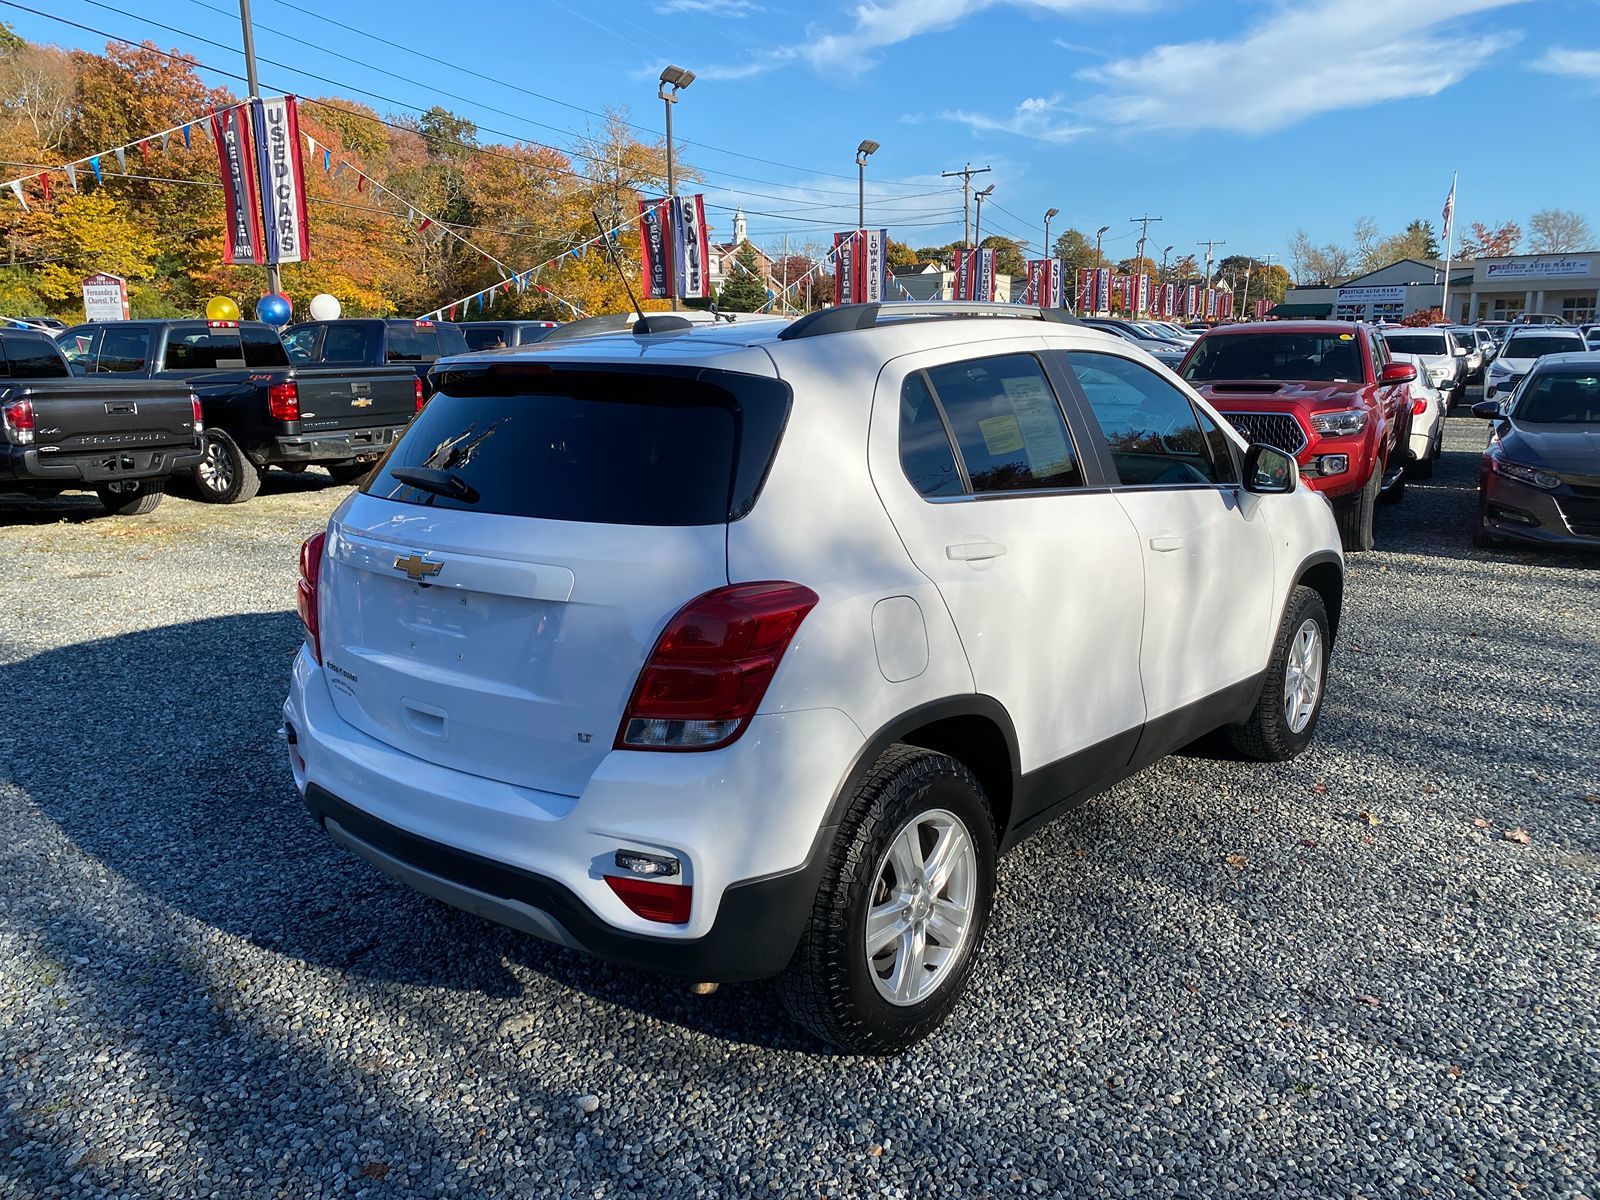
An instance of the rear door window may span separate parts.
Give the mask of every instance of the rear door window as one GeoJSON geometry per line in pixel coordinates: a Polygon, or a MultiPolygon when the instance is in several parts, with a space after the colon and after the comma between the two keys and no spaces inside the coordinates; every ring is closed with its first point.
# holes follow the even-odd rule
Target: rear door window
{"type": "Polygon", "coordinates": [[[1031,355],[1017,354],[959,362],[929,369],[925,378],[954,436],[973,493],[991,493],[1079,487],[1085,482],[1059,402],[1038,360],[1031,355]]]}
{"type": "Polygon", "coordinates": [[[497,367],[445,373],[438,391],[362,489],[368,494],[415,505],[565,521],[645,526],[689,526],[722,523],[740,517],[755,503],[788,415],[789,389],[776,380],[705,371],[530,371],[497,367]],[[468,486],[477,498],[437,494],[395,476],[408,468],[447,473],[468,486]]]}
{"type": "Polygon", "coordinates": [[[113,325],[104,329],[95,358],[93,370],[97,373],[142,373],[149,367],[153,330],[146,326],[120,327],[113,325]]]}
{"type": "Polygon", "coordinates": [[[281,338],[287,355],[293,363],[302,363],[317,361],[320,356],[320,342],[325,326],[309,325],[286,331],[281,338]]]}

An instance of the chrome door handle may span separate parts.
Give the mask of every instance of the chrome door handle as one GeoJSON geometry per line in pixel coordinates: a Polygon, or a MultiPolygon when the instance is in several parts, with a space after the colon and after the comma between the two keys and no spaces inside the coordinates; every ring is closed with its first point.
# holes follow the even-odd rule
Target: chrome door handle
{"type": "Polygon", "coordinates": [[[1007,546],[992,542],[976,542],[971,543],[948,545],[945,553],[950,560],[970,562],[998,558],[1007,552],[1007,546]]]}
{"type": "Polygon", "coordinates": [[[1183,549],[1184,541],[1182,537],[1175,535],[1158,535],[1149,539],[1149,545],[1152,550],[1161,553],[1167,553],[1183,549]]]}

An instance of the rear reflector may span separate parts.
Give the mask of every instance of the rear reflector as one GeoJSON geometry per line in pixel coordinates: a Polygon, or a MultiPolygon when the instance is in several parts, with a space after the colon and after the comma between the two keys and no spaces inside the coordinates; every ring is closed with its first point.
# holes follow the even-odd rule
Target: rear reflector
{"type": "Polygon", "coordinates": [[[792,582],[769,581],[734,585],[708,591],[685,606],[668,623],[639,676],[615,739],[616,749],[687,751],[721,748],[736,740],[748,725],[797,629],[819,599],[811,589],[792,582]]]}
{"type": "Polygon", "coordinates": [[[318,610],[320,569],[326,542],[326,532],[319,532],[304,542],[300,550],[299,573],[296,595],[296,607],[304,628],[307,642],[317,663],[322,664],[318,610]]]}
{"type": "Polygon", "coordinates": [[[682,924],[688,921],[692,904],[693,889],[691,885],[671,884],[655,880],[605,875],[604,880],[629,910],[644,919],[661,923],[682,924]]]}

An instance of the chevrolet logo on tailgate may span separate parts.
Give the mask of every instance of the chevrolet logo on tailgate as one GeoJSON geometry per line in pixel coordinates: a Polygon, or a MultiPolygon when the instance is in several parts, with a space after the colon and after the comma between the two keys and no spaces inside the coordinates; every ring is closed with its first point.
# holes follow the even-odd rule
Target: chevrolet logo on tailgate
{"type": "Polygon", "coordinates": [[[436,576],[442,571],[443,563],[427,561],[419,555],[412,554],[408,556],[397,556],[394,561],[394,568],[404,572],[412,581],[419,581],[425,578],[436,576]]]}

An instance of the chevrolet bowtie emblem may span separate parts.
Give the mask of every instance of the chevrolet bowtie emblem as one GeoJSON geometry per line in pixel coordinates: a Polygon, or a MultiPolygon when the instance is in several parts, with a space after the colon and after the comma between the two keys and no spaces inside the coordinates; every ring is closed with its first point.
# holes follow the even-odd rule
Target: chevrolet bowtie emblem
{"type": "Polygon", "coordinates": [[[394,568],[405,572],[411,580],[417,581],[440,574],[444,563],[430,562],[418,555],[412,554],[408,556],[397,556],[394,561],[394,568]]]}

